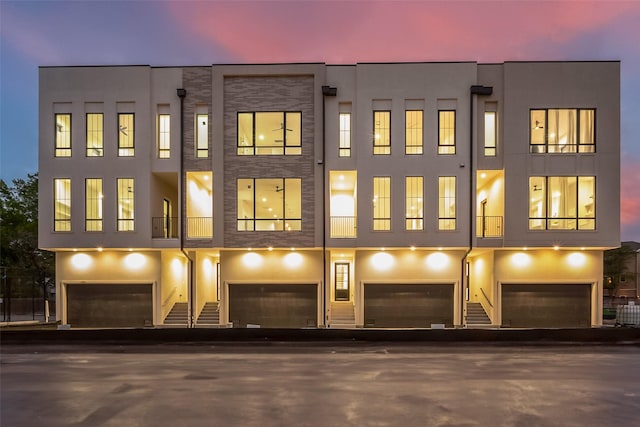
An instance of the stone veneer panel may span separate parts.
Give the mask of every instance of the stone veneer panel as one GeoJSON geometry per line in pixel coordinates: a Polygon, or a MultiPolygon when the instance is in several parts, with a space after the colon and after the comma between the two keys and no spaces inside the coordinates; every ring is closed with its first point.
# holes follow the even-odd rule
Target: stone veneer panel
{"type": "Polygon", "coordinates": [[[227,76],[224,80],[224,217],[224,246],[228,248],[259,247],[314,247],[315,188],[314,181],[314,129],[315,125],[314,106],[314,77],[309,75],[285,76],[227,76]],[[237,178],[295,178],[302,178],[302,232],[237,232],[237,178]],[[252,111],[302,111],[302,156],[237,156],[237,112],[249,112],[252,111]]]}
{"type": "MultiPolygon", "coordinates": [[[[211,106],[212,98],[212,67],[186,67],[183,72],[183,87],[187,92],[184,101],[184,121],[183,170],[185,175],[182,180],[183,184],[182,192],[185,202],[187,194],[186,189],[186,173],[190,171],[212,171],[212,165],[212,128],[212,110],[211,106]],[[209,117],[209,127],[208,131],[209,143],[209,158],[195,158],[194,132],[196,108],[203,105],[207,106],[209,117]]],[[[184,239],[185,247],[192,248],[208,248],[212,246],[212,239],[184,239]]],[[[182,204],[182,216],[186,219],[186,202],[182,204]]],[[[182,230],[184,234],[186,237],[186,230],[182,230]]]]}

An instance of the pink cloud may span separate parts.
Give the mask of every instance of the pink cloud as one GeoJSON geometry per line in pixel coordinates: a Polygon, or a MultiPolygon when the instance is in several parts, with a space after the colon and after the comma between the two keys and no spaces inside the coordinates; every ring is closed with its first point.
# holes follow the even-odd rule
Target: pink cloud
{"type": "MultiPolygon", "coordinates": [[[[640,160],[627,157],[623,159],[621,167],[621,223],[623,227],[640,227],[640,160]]],[[[640,238],[640,236],[635,237],[640,238]]]]}
{"type": "MultiPolygon", "coordinates": [[[[498,61],[513,59],[541,59],[559,43],[566,43],[583,33],[596,30],[629,13],[640,14],[640,4],[631,2],[366,2],[301,2],[269,1],[265,2],[214,2],[180,3],[168,3],[171,13],[186,31],[192,31],[194,36],[221,44],[246,62],[307,61],[341,62],[380,61],[464,60],[498,61]]],[[[629,31],[639,32],[635,27],[629,31]]]]}

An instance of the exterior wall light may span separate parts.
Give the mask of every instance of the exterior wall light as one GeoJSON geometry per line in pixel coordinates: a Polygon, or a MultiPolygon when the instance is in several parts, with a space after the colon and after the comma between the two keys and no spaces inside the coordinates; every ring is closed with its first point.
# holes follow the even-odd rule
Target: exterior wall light
{"type": "Polygon", "coordinates": [[[431,269],[436,270],[442,270],[446,268],[449,264],[450,258],[444,253],[440,252],[436,252],[427,256],[426,260],[427,264],[431,269]]]}
{"type": "Polygon", "coordinates": [[[146,260],[145,256],[139,253],[132,253],[127,255],[124,259],[124,263],[126,267],[130,269],[135,270],[142,268],[146,264],[146,260]]]}
{"type": "Polygon", "coordinates": [[[254,252],[249,252],[245,254],[244,254],[242,258],[242,261],[245,266],[251,268],[255,268],[259,267],[262,263],[263,261],[262,257],[258,254],[254,252]]]}
{"type": "Polygon", "coordinates": [[[585,255],[583,253],[575,252],[567,256],[567,261],[569,265],[576,268],[581,267],[585,265],[587,260],[585,255]]]}
{"type": "Polygon", "coordinates": [[[294,252],[287,254],[284,258],[284,262],[287,267],[291,268],[295,268],[300,266],[303,262],[303,258],[301,254],[299,253],[294,252]]]}
{"type": "Polygon", "coordinates": [[[371,259],[372,267],[377,270],[382,271],[390,269],[394,263],[394,259],[392,255],[386,252],[379,252],[373,255],[371,259]]]}
{"type": "Polygon", "coordinates": [[[511,261],[514,266],[518,267],[523,268],[529,265],[531,261],[530,256],[524,253],[516,253],[511,256],[511,261]]]}
{"type": "Polygon", "coordinates": [[[74,268],[81,270],[87,269],[92,264],[92,260],[90,256],[86,254],[82,253],[78,253],[74,255],[73,255],[71,259],[71,262],[74,268]]]}

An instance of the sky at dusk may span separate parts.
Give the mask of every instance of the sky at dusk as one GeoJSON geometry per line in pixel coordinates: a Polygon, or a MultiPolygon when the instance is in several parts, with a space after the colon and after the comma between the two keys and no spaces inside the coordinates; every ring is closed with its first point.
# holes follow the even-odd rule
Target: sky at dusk
{"type": "Polygon", "coordinates": [[[210,65],[219,63],[320,62],[335,64],[363,62],[456,61],[497,62],[524,60],[621,60],[621,74],[622,240],[640,240],[640,0],[628,1],[333,1],[241,1],[14,1],[0,0],[0,177],[7,181],[37,171],[38,66],[146,64],[156,66],[210,65]]]}

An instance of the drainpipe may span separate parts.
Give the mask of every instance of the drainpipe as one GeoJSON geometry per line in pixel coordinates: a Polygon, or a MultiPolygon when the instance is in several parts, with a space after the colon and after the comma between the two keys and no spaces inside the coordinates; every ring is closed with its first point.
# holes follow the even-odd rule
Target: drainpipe
{"type": "Polygon", "coordinates": [[[322,233],[323,267],[323,295],[322,300],[323,326],[327,327],[326,297],[327,283],[326,252],[326,199],[327,195],[326,186],[326,168],[325,164],[326,154],[326,126],[325,111],[326,97],[335,97],[337,94],[337,88],[324,85],[322,87],[323,100],[322,111],[322,130],[323,134],[322,139],[322,146],[323,148],[322,159],[317,162],[322,164],[322,194],[323,192],[322,203],[323,220],[322,233]]]}
{"type": "MultiPolygon", "coordinates": [[[[470,123],[469,132],[470,143],[469,150],[469,183],[470,187],[469,198],[469,224],[468,249],[462,259],[461,265],[462,279],[461,308],[465,306],[466,297],[469,287],[470,277],[467,265],[467,259],[473,248],[473,236],[475,220],[474,213],[475,198],[474,183],[474,147],[475,149],[473,134],[474,136],[474,95],[483,96],[490,96],[493,91],[493,87],[489,86],[475,85],[470,86],[470,107],[469,111],[470,115],[469,122],[470,123]]],[[[464,325],[464,312],[461,310],[461,325],[464,325]]]]}
{"type": "MultiPolygon", "coordinates": [[[[188,261],[188,307],[188,328],[194,328],[194,303],[193,299],[194,294],[193,277],[193,261],[184,248],[185,220],[186,210],[184,213],[181,208],[180,213],[180,249],[188,261]]],[[[184,100],[186,96],[186,90],[180,87],[177,91],[177,95],[180,99],[180,180],[180,188],[183,195],[181,200],[185,197],[184,174],[184,100]]]]}

